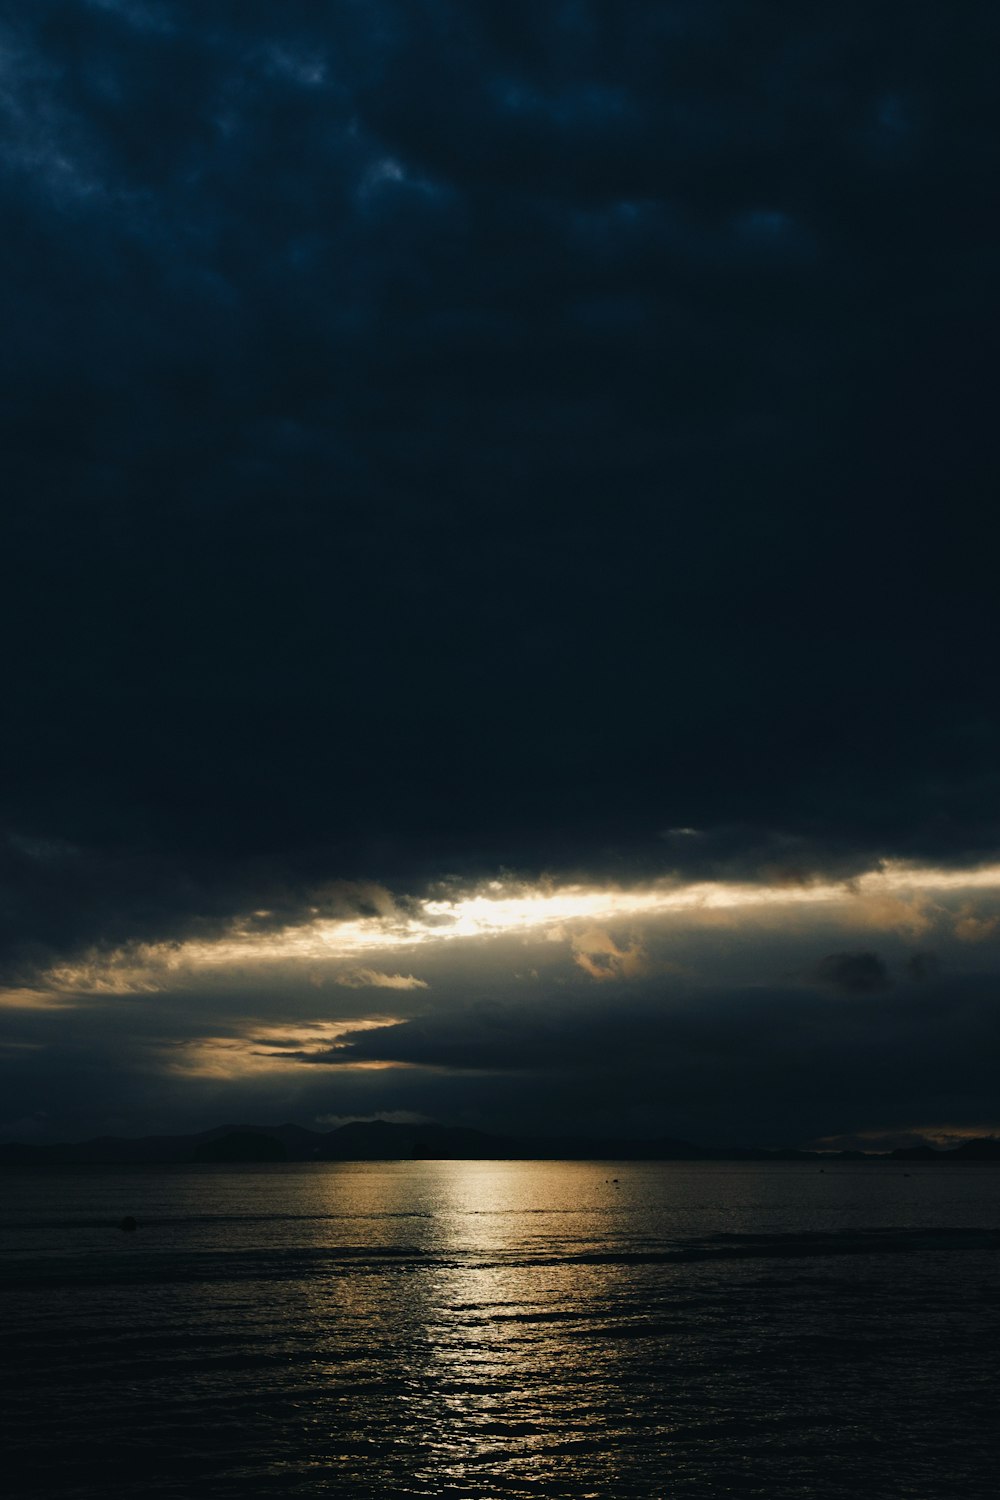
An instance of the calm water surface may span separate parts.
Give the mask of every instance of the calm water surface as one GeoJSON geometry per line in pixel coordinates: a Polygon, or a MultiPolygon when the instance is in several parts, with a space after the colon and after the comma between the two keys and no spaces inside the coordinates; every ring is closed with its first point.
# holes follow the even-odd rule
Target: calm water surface
{"type": "Polygon", "coordinates": [[[908,1497],[913,1500],[996,1500],[999,1451],[996,1394],[1000,1324],[1000,1169],[866,1164],[681,1164],[408,1162],[237,1167],[81,1169],[0,1177],[0,1311],[3,1344],[4,1494],[14,1496],[498,1496],[623,1500],[627,1497],[908,1497]],[[133,1235],[114,1227],[128,1213],[140,1222],[133,1235]]]}

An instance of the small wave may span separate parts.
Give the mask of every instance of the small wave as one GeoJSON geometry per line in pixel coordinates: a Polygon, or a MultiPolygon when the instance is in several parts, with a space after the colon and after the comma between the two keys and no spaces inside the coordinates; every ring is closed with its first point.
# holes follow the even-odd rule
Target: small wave
{"type": "Polygon", "coordinates": [[[645,1249],[609,1246],[535,1254],[525,1246],[490,1252],[454,1247],[429,1249],[407,1243],[271,1247],[238,1246],[188,1250],[158,1246],[147,1237],[119,1236],[101,1255],[64,1249],[26,1259],[23,1251],[7,1252],[0,1258],[6,1283],[75,1285],[313,1280],[316,1276],[394,1275],[443,1270],[478,1271],[580,1266],[671,1267],[714,1261],[766,1261],[854,1256],[884,1256],[1000,1249],[1000,1231],[965,1228],[922,1228],[918,1229],[873,1229],[828,1233],[722,1234],[645,1249]]]}
{"type": "MultiPolygon", "coordinates": [[[[142,1216],[143,1228],[205,1225],[261,1225],[275,1226],[287,1223],[318,1223],[343,1221],[374,1222],[393,1220],[424,1220],[434,1218],[429,1211],[390,1211],[374,1213],[329,1212],[310,1214],[293,1214],[279,1213],[245,1214],[213,1213],[142,1216]]],[[[116,1217],[20,1218],[7,1222],[6,1229],[13,1227],[19,1231],[44,1229],[60,1231],[120,1227],[121,1215],[116,1217]]]]}
{"type": "Polygon", "coordinates": [[[1000,1231],[965,1228],[942,1227],[913,1229],[884,1229],[776,1234],[720,1234],[661,1248],[645,1250],[597,1250],[539,1258],[531,1263],[614,1264],[631,1265],[680,1263],[705,1260],[796,1258],[823,1256],[902,1254],[929,1250],[1000,1249],[1000,1231]]]}

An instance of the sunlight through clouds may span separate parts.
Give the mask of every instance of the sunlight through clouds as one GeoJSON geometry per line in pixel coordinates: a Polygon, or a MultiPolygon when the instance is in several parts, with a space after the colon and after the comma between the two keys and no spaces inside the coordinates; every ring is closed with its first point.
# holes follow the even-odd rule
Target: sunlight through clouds
{"type": "Polygon", "coordinates": [[[667,882],[627,888],[495,880],[467,892],[451,892],[401,904],[383,891],[372,915],[325,915],[314,907],[304,920],[271,930],[240,921],[214,939],[128,945],[48,968],[28,991],[7,991],[7,1006],[46,1004],[44,997],[91,997],[151,994],[217,975],[258,976],[273,968],[300,969],[344,987],[420,991],[429,985],[418,973],[389,972],[360,961],[405,950],[413,961],[422,950],[429,955],[446,945],[473,945],[501,938],[546,938],[566,944],[574,962],[596,979],[639,977],[647,971],[641,942],[609,932],[615,923],[658,924],[666,931],[707,923],[715,927],[787,923],[798,914],[840,920],[842,924],[918,935],[937,921],[960,941],[981,941],[996,931],[996,915],[983,906],[1000,891],[1000,865],[965,870],[941,869],[889,861],[856,877],[836,882],[820,879],[773,884],[723,881],[667,882]]]}
{"type": "MultiPolygon", "coordinates": [[[[290,1061],[306,1061],[348,1049],[345,1037],[400,1024],[397,1017],[369,1017],[338,1022],[255,1026],[249,1022],[239,1034],[198,1038],[175,1044],[175,1052],[167,1071],[193,1077],[211,1077],[225,1080],[283,1069],[290,1061]]],[[[362,1061],[355,1063],[345,1061],[341,1066],[367,1069],[392,1066],[381,1062],[362,1061]]]]}

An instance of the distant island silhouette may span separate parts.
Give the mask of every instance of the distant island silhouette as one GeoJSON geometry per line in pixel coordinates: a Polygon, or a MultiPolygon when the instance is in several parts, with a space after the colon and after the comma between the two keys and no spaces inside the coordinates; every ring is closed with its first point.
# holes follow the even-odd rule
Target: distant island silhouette
{"type": "Polygon", "coordinates": [[[1000,1163],[1000,1138],[975,1138],[947,1151],[922,1144],[882,1153],[851,1150],[824,1152],[792,1148],[708,1147],[669,1137],[638,1140],[574,1137],[517,1137],[434,1123],[404,1124],[376,1120],[352,1122],[323,1133],[290,1123],[276,1126],[226,1125],[194,1134],[141,1137],[101,1137],[81,1142],[39,1144],[0,1142],[0,1166],[28,1167],[73,1164],[229,1164],[328,1161],[453,1160],[758,1161],[884,1161],[952,1163],[1000,1163]]]}

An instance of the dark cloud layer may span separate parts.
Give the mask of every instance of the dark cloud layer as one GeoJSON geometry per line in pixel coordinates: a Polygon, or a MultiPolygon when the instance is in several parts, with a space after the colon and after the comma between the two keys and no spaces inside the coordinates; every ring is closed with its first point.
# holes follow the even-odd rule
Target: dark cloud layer
{"type": "MultiPolygon", "coordinates": [[[[886,964],[878,955],[872,952],[830,954],[825,956],[817,967],[816,976],[821,982],[847,993],[866,994],[887,988],[891,981],[886,964]]],[[[912,960],[914,978],[922,977],[916,960],[912,960]]]]}
{"type": "Polygon", "coordinates": [[[281,1066],[265,1077],[189,1079],[183,1092],[162,1066],[190,1055],[162,1035],[164,1021],[115,1013],[65,1017],[58,1058],[28,1047],[47,1036],[43,1017],[25,1017],[15,1032],[24,1051],[6,1097],[0,1134],[47,1137],[192,1128],[219,1119],[298,1120],[404,1110],[500,1130],[681,1135],[708,1143],[800,1144],[863,1130],[898,1138],[922,1129],[977,1133],[996,1120],[995,1059],[1000,1032],[993,977],[971,974],[943,983],[899,984],[852,1002],[802,986],[726,989],[661,984],[612,990],[599,1009],[564,991],[543,1010],[500,999],[445,1007],[381,1029],[349,1034],[336,1050],[297,1053],[291,1039],[253,1043],[257,1051],[282,1052],[281,1066]],[[356,1072],[362,1061],[397,1066],[356,1072]],[[109,1074],[106,1060],[114,1049],[119,1065],[109,1074]]]}
{"type": "MultiPolygon", "coordinates": [[[[991,8],[848,4],[765,16],[747,3],[217,5],[40,1],[3,19],[7,95],[2,179],[5,395],[5,822],[21,838],[82,848],[106,903],[144,922],[144,889],[162,917],[238,901],[257,861],[296,878],[341,873],[419,877],[429,869],[664,856],[655,836],[673,825],[769,827],[831,845],[947,851],[981,847],[997,829],[997,719],[987,685],[996,608],[987,504],[998,478],[988,399],[998,317],[989,244],[997,120],[992,66],[999,22],[991,8]]],[[[38,936],[67,918],[60,877],[38,936]]]]}
{"type": "MultiPolygon", "coordinates": [[[[296,913],[334,880],[379,880],[411,892],[439,876],[547,870],[632,877],[672,869],[792,880],[817,867],[845,875],[880,853],[957,861],[995,851],[1000,830],[995,493],[999,492],[991,394],[999,318],[994,263],[999,17],[994,7],[891,3],[763,8],[743,0],[366,0],[336,6],[148,0],[38,0],[0,13],[0,284],[2,288],[4,733],[0,740],[0,957],[11,980],[86,944],[213,932],[236,912],[296,913]]],[[[881,990],[842,965],[826,976],[843,989],[881,990]]]]}

